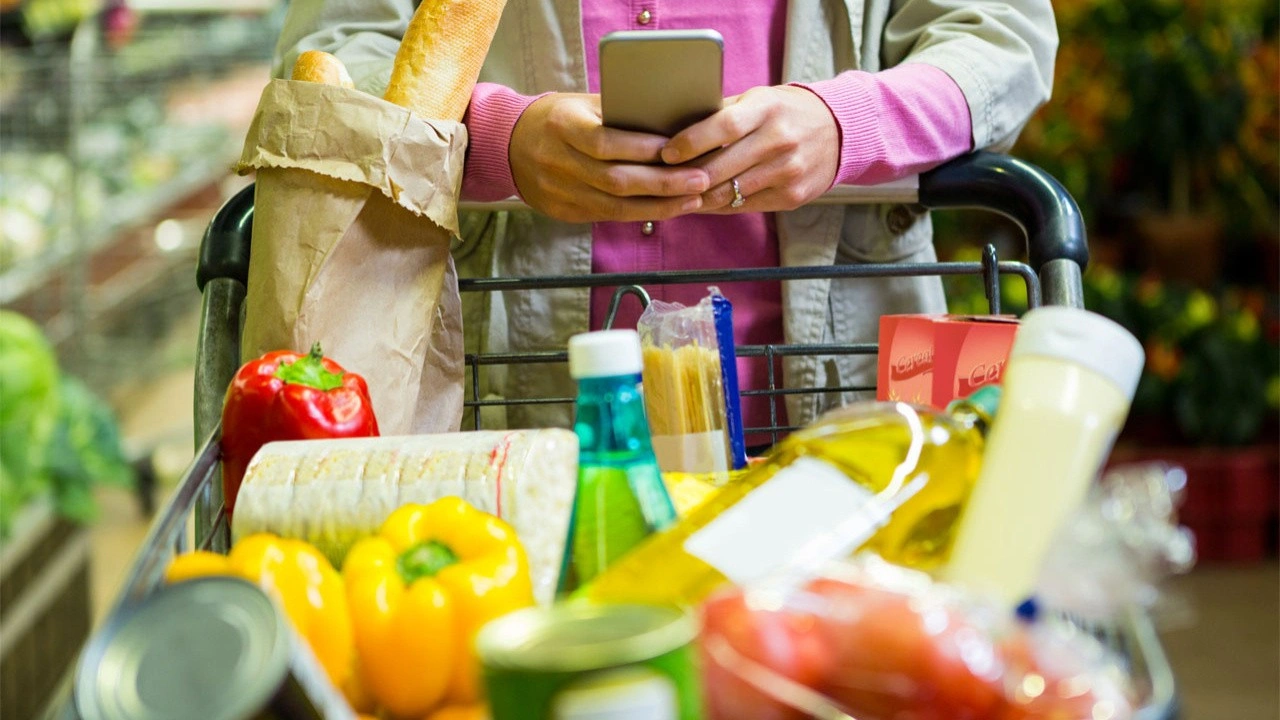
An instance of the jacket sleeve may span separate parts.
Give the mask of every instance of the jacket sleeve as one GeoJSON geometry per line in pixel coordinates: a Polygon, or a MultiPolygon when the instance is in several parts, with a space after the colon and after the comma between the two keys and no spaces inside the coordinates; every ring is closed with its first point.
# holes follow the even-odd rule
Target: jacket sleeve
{"type": "Polygon", "coordinates": [[[1058,38],[1051,0],[1009,0],[1004,2],[969,0],[894,0],[890,18],[884,30],[882,52],[886,68],[906,62],[931,64],[947,73],[962,90],[970,111],[974,148],[1008,149],[1032,114],[1050,98],[1058,38]]]}

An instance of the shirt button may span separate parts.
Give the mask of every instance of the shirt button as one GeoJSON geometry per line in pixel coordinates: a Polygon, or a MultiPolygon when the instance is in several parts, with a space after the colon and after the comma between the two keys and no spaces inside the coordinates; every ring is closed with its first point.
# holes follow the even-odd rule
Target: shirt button
{"type": "Polygon", "coordinates": [[[650,236],[654,233],[655,227],[655,223],[651,221],[645,221],[642,225],[641,229],[641,233],[645,236],[650,236]]]}
{"type": "Polygon", "coordinates": [[[890,210],[886,218],[886,223],[889,230],[895,234],[901,234],[905,232],[915,223],[916,219],[915,215],[909,207],[905,205],[897,205],[890,210]]]}
{"type": "Polygon", "coordinates": [[[646,25],[650,23],[652,18],[652,15],[649,9],[644,9],[637,15],[636,21],[641,25],[646,25]]]}

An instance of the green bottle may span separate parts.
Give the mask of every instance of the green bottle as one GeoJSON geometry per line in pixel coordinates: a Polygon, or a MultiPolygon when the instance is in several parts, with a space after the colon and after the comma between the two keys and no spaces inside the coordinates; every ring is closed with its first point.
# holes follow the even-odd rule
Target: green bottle
{"type": "Polygon", "coordinates": [[[569,344],[570,375],[579,383],[575,411],[575,428],[580,448],[578,478],[573,511],[558,586],[558,594],[568,594],[585,584],[650,535],[671,525],[677,520],[674,506],[665,488],[652,447],[641,387],[642,354],[638,333],[630,330],[611,330],[574,335],[569,344]]]}

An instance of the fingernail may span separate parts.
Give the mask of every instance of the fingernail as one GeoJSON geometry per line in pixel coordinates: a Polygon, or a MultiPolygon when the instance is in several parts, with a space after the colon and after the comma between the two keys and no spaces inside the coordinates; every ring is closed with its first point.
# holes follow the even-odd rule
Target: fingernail
{"type": "Polygon", "coordinates": [[[663,149],[661,154],[664,161],[669,164],[677,164],[680,160],[680,153],[676,150],[670,147],[667,147],[663,149]]]}
{"type": "Polygon", "coordinates": [[[681,206],[681,211],[690,211],[698,209],[701,205],[702,201],[700,197],[696,197],[685,201],[681,206]]]}
{"type": "Polygon", "coordinates": [[[686,184],[686,191],[693,193],[701,193],[708,189],[709,181],[704,177],[695,177],[689,179],[686,184]]]}

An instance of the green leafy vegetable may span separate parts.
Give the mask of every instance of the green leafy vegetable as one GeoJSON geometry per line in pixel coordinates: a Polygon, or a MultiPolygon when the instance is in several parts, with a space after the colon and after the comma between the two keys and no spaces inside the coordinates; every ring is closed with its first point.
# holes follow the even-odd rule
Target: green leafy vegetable
{"type": "Polygon", "coordinates": [[[55,354],[37,325],[17,313],[0,310],[0,538],[6,538],[19,511],[39,496],[51,497],[59,513],[75,521],[87,522],[96,516],[93,487],[101,484],[130,485],[134,474],[124,454],[116,420],[109,406],[78,379],[60,375],[55,354]]]}
{"type": "Polygon", "coordinates": [[[13,312],[0,310],[0,537],[7,535],[11,521],[20,509],[47,489],[48,480],[43,467],[47,448],[59,415],[58,369],[55,354],[37,325],[23,316],[13,312]]]}

